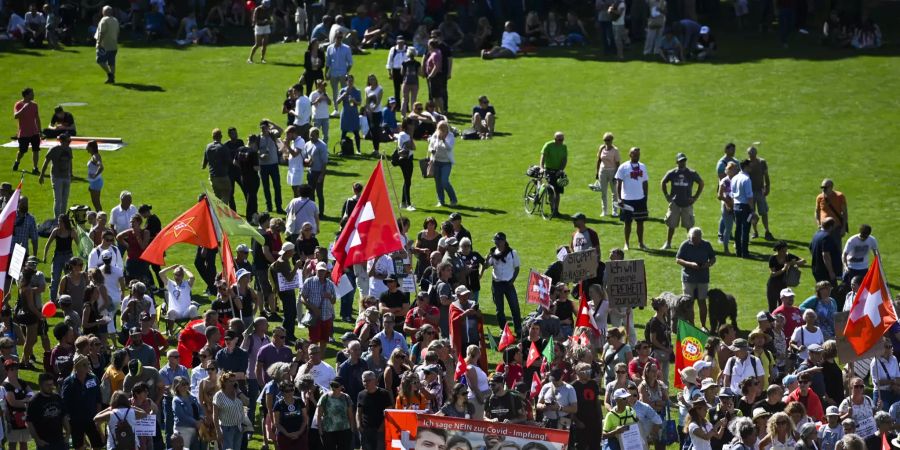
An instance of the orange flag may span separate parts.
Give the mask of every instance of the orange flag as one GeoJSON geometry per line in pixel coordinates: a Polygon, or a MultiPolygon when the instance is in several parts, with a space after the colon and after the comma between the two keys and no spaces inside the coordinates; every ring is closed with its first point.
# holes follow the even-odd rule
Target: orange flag
{"type": "Polygon", "coordinates": [[[878,343],[887,331],[897,320],[897,314],[891,302],[891,296],[884,278],[880,262],[880,255],[876,254],[866,275],[863,280],[853,301],[844,331],[844,336],[857,354],[862,355],[878,343]]]}
{"type": "Polygon", "coordinates": [[[173,245],[179,243],[186,243],[210,249],[218,248],[214,225],[211,217],[209,208],[205,199],[203,199],[173,221],[160,231],[143,252],[140,259],[158,265],[164,265],[164,252],[173,245]]]}
{"type": "Polygon", "coordinates": [[[229,240],[227,235],[223,230],[222,234],[222,238],[220,255],[222,260],[223,272],[223,276],[226,283],[229,287],[233,285],[237,282],[234,260],[229,240]]]}

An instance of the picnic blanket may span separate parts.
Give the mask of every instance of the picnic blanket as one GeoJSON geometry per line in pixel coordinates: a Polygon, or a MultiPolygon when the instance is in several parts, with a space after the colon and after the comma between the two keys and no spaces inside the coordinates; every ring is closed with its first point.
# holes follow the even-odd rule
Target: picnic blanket
{"type": "MultiPolygon", "coordinates": [[[[104,151],[118,151],[126,145],[121,138],[80,137],[75,136],[71,138],[70,145],[73,149],[85,150],[88,141],[93,140],[97,140],[99,150],[104,151]]],[[[39,147],[48,149],[60,144],[57,139],[43,139],[39,147]]],[[[2,147],[18,149],[18,141],[12,140],[2,145],[2,147]]]]}

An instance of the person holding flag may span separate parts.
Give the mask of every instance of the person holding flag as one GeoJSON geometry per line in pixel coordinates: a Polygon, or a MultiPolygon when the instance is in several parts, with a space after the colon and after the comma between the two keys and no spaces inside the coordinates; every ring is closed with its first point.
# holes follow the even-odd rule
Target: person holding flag
{"type": "Polygon", "coordinates": [[[540,365],[535,363],[534,359],[537,359],[548,343],[541,335],[541,330],[540,319],[533,320],[528,329],[528,335],[520,341],[519,346],[521,353],[526,356],[526,363],[524,367],[523,379],[528,380],[532,379],[532,376],[539,371],[540,365]],[[536,355],[533,360],[532,354],[536,355]]]}

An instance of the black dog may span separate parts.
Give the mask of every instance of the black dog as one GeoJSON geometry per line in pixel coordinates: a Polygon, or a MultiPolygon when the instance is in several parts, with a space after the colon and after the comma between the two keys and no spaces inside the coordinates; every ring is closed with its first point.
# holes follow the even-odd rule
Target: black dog
{"type": "Polygon", "coordinates": [[[712,289],[708,291],[708,307],[710,326],[709,332],[715,333],[720,325],[725,324],[726,320],[730,319],[731,323],[737,331],[738,327],[736,320],[737,316],[737,308],[736,301],[733,295],[727,294],[719,289],[712,289]]]}

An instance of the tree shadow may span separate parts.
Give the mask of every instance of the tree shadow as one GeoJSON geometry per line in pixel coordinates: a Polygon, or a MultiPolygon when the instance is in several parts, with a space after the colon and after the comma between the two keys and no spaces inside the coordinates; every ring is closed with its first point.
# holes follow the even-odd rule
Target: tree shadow
{"type": "Polygon", "coordinates": [[[165,89],[163,87],[156,85],[136,83],[115,83],[114,85],[128,90],[132,90],[142,92],[165,92],[165,89]]]}

